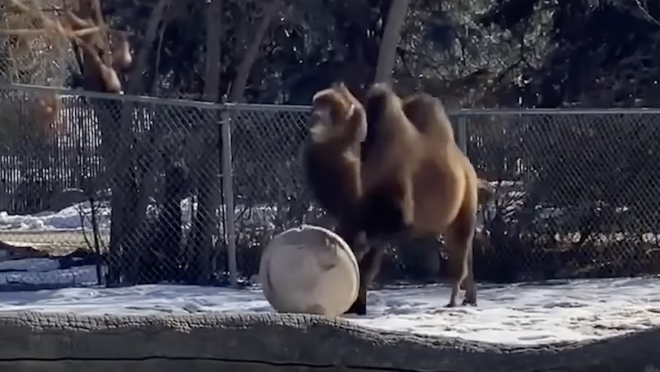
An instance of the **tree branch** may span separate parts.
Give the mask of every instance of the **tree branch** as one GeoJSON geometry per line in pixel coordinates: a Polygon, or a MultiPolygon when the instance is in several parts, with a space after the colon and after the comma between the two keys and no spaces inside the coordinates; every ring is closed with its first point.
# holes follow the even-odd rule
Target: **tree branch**
{"type": "Polygon", "coordinates": [[[170,0],[159,0],[151,13],[145,36],[145,41],[137,56],[135,65],[129,77],[127,92],[132,93],[137,93],[142,91],[144,87],[144,81],[142,75],[147,65],[148,65],[149,55],[152,51],[153,45],[158,33],[159,25],[164,15],[166,9],[172,1],[170,0]]]}
{"type": "Polygon", "coordinates": [[[389,10],[387,21],[380,44],[379,51],[378,60],[374,82],[390,82],[396,58],[396,52],[399,42],[401,29],[406,18],[407,13],[410,0],[393,0],[389,10]]]}
{"type": "Polygon", "coordinates": [[[239,102],[243,100],[246,87],[250,72],[259,52],[259,50],[271,23],[272,19],[278,12],[282,4],[280,0],[270,0],[272,1],[263,7],[263,15],[253,39],[246,51],[238,67],[236,76],[232,84],[232,88],[229,97],[229,101],[234,102],[239,102]]]}

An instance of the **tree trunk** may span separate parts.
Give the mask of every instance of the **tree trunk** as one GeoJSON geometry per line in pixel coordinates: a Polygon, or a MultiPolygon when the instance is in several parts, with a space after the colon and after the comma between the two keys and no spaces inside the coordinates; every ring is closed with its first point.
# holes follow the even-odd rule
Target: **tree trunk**
{"type": "Polygon", "coordinates": [[[232,88],[228,98],[230,102],[242,102],[244,99],[244,95],[251,70],[254,63],[259,54],[259,49],[268,30],[274,16],[278,13],[281,4],[281,0],[270,0],[272,1],[263,7],[263,15],[256,32],[243,57],[238,67],[236,76],[232,84],[232,88]]]}
{"type": "Polygon", "coordinates": [[[394,67],[398,45],[400,38],[400,33],[405,20],[410,0],[392,0],[383,34],[381,40],[379,51],[378,60],[374,82],[380,82],[387,83],[391,81],[392,71],[394,67]]]}
{"type": "MultiPolygon", "coordinates": [[[[137,146],[131,149],[129,145],[132,141],[132,105],[124,103],[122,114],[122,129],[121,134],[127,137],[120,142],[123,147],[120,153],[128,154],[124,162],[117,162],[124,165],[118,171],[117,178],[126,180],[119,185],[130,186],[122,191],[131,195],[130,199],[134,204],[133,213],[121,219],[123,223],[122,246],[126,248],[120,264],[124,270],[124,281],[128,284],[137,284],[140,273],[146,270],[140,265],[151,265],[140,258],[146,248],[138,243],[145,241],[144,236],[138,236],[146,233],[150,235],[167,236],[169,232],[145,232],[143,228],[146,215],[146,210],[150,197],[149,193],[150,189],[145,187],[146,182],[149,177],[153,176],[156,165],[149,161],[141,161],[149,158],[140,157],[137,151],[137,146]],[[139,168],[139,172],[134,171],[139,168]]],[[[143,44],[139,51],[128,80],[128,85],[126,89],[128,94],[138,94],[143,92],[145,85],[143,72],[149,68],[150,55],[153,51],[153,46],[158,36],[159,26],[171,1],[172,0],[159,0],[151,12],[143,44]]],[[[167,128],[163,128],[164,122],[158,122],[154,124],[161,127],[156,132],[167,132],[167,128]]],[[[171,223],[168,228],[173,229],[175,225],[171,223]]],[[[158,224],[158,228],[167,224],[158,224]]],[[[128,205],[123,209],[130,209],[128,205]]]]}
{"type": "MultiPolygon", "coordinates": [[[[117,93],[117,86],[109,87],[102,74],[104,61],[98,58],[106,53],[109,48],[108,40],[99,34],[91,34],[81,38],[87,47],[71,42],[78,53],[84,90],[117,93]]],[[[119,165],[113,167],[116,155],[115,151],[121,143],[121,136],[116,124],[121,121],[121,104],[117,101],[94,99],[88,99],[96,114],[102,139],[100,151],[108,170],[106,174],[111,178],[116,177],[115,169],[120,169],[119,165]]],[[[121,266],[123,226],[125,200],[127,196],[122,188],[112,182],[110,186],[113,195],[111,202],[112,214],[111,218],[112,224],[108,260],[107,284],[119,283],[121,272],[121,266]]],[[[99,23],[98,12],[99,2],[81,2],[75,15],[81,19],[94,20],[95,25],[99,23]]]]}
{"type": "Polygon", "coordinates": [[[222,24],[223,4],[222,0],[211,0],[207,13],[206,24],[207,22],[206,49],[205,82],[203,95],[205,100],[211,102],[217,102],[219,97],[220,76],[222,71],[221,60],[221,50],[222,24]]]}
{"type": "MultiPolygon", "coordinates": [[[[192,257],[196,257],[194,264],[194,274],[199,284],[207,283],[211,281],[215,263],[213,237],[218,225],[216,211],[220,204],[219,183],[220,171],[220,139],[219,112],[208,112],[209,121],[203,122],[204,145],[201,157],[204,161],[205,167],[198,166],[195,170],[198,204],[193,225],[192,243],[191,248],[193,252],[192,257]]],[[[218,102],[221,68],[221,48],[223,4],[221,0],[211,0],[207,13],[206,58],[204,96],[205,101],[218,102]]]]}
{"type": "MultiPolygon", "coordinates": [[[[113,181],[111,185],[112,192],[111,207],[111,234],[109,254],[107,284],[118,284],[122,282],[123,269],[128,269],[129,273],[135,270],[137,261],[123,256],[123,249],[135,243],[134,231],[142,221],[145,211],[139,208],[141,198],[148,197],[138,193],[138,187],[131,148],[131,105],[122,105],[119,101],[93,100],[103,140],[103,153],[113,181]],[[129,267],[125,267],[126,262],[130,262],[129,267]]],[[[97,91],[116,92],[103,77],[102,68],[111,68],[112,62],[97,59],[92,53],[107,56],[109,52],[109,40],[103,38],[108,35],[95,34],[90,37],[90,46],[99,49],[82,48],[82,59],[85,89],[97,91]],[[101,62],[107,66],[100,66],[101,62]]],[[[146,65],[152,44],[156,36],[157,27],[170,0],[160,0],[152,12],[150,19],[144,46],[139,54],[129,81],[128,92],[140,92],[143,86],[142,72],[146,65]]],[[[91,1],[80,7],[78,15],[83,19],[94,19],[98,27],[103,23],[99,1],[91,1]]]]}

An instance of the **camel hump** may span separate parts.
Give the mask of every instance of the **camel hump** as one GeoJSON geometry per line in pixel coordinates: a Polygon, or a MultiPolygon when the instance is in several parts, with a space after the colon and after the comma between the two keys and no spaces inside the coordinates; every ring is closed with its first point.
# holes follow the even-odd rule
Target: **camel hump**
{"type": "Polygon", "coordinates": [[[438,98],[426,93],[419,93],[406,98],[403,102],[402,107],[403,111],[410,121],[422,134],[433,137],[433,141],[437,144],[437,141],[451,142],[455,142],[453,130],[451,123],[447,115],[442,101],[438,98]]]}
{"type": "Polygon", "coordinates": [[[369,88],[366,94],[366,98],[369,99],[386,98],[394,94],[392,87],[386,83],[373,83],[369,88]]]}
{"type": "Polygon", "coordinates": [[[366,93],[366,97],[364,106],[365,108],[367,118],[370,123],[379,123],[391,116],[391,112],[401,108],[401,100],[393,91],[389,85],[385,83],[376,83],[369,87],[366,93]]]}

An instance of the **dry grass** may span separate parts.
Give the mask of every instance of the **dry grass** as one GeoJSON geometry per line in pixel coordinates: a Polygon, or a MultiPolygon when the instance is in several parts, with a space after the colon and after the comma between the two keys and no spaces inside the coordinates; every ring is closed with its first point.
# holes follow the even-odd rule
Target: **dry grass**
{"type": "MultiPolygon", "coordinates": [[[[12,245],[20,247],[22,246],[31,247],[46,254],[54,256],[64,256],[76,250],[89,248],[89,245],[85,239],[85,234],[82,232],[74,232],[66,231],[62,232],[42,231],[0,231],[0,241],[12,245]]],[[[102,246],[106,246],[109,242],[109,236],[101,235],[102,246]]],[[[92,242],[92,237],[90,232],[86,232],[88,241],[92,242]]]]}

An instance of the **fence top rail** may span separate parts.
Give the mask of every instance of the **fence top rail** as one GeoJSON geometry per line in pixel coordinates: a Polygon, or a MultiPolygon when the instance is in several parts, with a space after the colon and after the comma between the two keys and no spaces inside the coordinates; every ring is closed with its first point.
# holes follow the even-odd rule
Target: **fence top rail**
{"type": "MultiPolygon", "coordinates": [[[[229,110],[236,111],[307,112],[312,108],[307,105],[255,104],[235,103],[216,103],[179,99],[172,99],[135,95],[117,94],[51,87],[20,84],[0,84],[0,90],[34,93],[50,92],[55,94],[111,100],[116,100],[146,104],[176,106],[209,110],[229,110]]],[[[564,108],[532,109],[501,109],[497,108],[483,109],[475,109],[467,108],[448,112],[452,116],[476,116],[491,115],[496,116],[559,115],[660,115],[660,108],[564,108]]]]}
{"type": "Polygon", "coordinates": [[[495,108],[493,109],[461,109],[447,112],[452,116],[481,116],[485,115],[502,116],[507,116],[550,115],[639,115],[660,115],[660,108],[570,108],[524,109],[501,109],[495,108]]]}
{"type": "Polygon", "coordinates": [[[90,91],[42,86],[38,86],[21,84],[0,84],[0,90],[34,93],[42,93],[47,92],[59,95],[65,95],[78,97],[82,97],[147,104],[173,106],[211,110],[260,111],[273,111],[278,112],[285,111],[292,112],[290,111],[306,112],[310,110],[311,106],[303,105],[252,104],[236,103],[217,103],[180,99],[171,99],[137,95],[133,95],[110,93],[90,91]]]}

